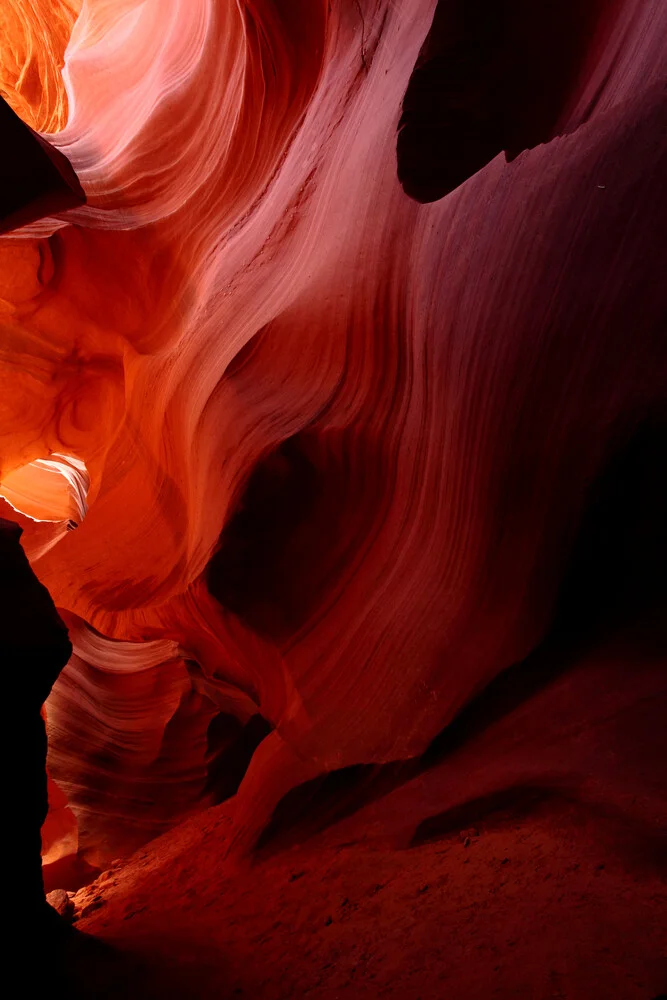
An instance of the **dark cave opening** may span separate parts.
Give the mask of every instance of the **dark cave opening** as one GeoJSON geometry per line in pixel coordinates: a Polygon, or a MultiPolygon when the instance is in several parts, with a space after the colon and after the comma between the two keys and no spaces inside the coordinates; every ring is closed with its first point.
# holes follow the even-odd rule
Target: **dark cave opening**
{"type": "Polygon", "coordinates": [[[597,36],[614,24],[616,2],[569,0],[556,4],[535,5],[525,0],[439,0],[429,34],[422,47],[405,93],[397,140],[397,166],[399,179],[407,195],[424,204],[440,199],[464,182],[503,150],[511,160],[523,150],[553,138],[597,36]]]}

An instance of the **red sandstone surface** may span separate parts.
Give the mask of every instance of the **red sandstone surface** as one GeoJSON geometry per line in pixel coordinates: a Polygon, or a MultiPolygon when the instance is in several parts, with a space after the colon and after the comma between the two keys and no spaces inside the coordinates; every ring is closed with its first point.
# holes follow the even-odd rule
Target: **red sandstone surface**
{"type": "Polygon", "coordinates": [[[667,818],[664,783],[654,764],[667,754],[664,714],[667,707],[666,648],[636,629],[581,655],[537,694],[469,736],[416,776],[386,783],[375,802],[315,833],[318,821],[350,806],[351,785],[308,802],[296,820],[249,865],[238,868],[220,861],[233,828],[233,809],[224,805],[201,813],[106,872],[75,896],[80,928],[119,950],[86,964],[85,994],[169,997],[336,998],[511,998],[588,1000],[593,997],[631,1000],[656,997],[667,981],[667,893],[664,834],[667,818]]]}
{"type": "Polygon", "coordinates": [[[129,980],[138,995],[366,996],[651,997],[664,989],[664,648],[659,634],[667,582],[667,360],[665,270],[667,255],[667,6],[660,0],[568,1],[543,14],[525,0],[33,0],[9,0],[0,10],[2,126],[30,175],[17,180],[16,157],[5,156],[0,247],[0,515],[20,522],[25,551],[68,627],[74,651],[45,705],[49,742],[50,811],[42,838],[47,887],[79,889],[77,926],[139,957],[129,980]]]}

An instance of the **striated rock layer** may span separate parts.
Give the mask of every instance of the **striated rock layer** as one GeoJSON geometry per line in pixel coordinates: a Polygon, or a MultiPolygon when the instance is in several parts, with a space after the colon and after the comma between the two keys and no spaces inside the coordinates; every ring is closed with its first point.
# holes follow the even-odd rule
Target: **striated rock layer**
{"type": "Polygon", "coordinates": [[[666,7],[656,0],[566,6],[553,34],[503,4],[502,46],[477,37],[458,4],[418,0],[83,0],[11,1],[4,17],[12,43],[0,79],[9,104],[70,161],[87,202],[0,239],[0,475],[3,517],[20,510],[26,550],[70,627],[75,653],[48,703],[51,773],[76,820],[80,856],[99,865],[173,823],[180,814],[235,793],[233,851],[251,845],[283,795],[298,783],[342,766],[414,757],[498,673],[529,654],[545,633],[593,485],[642,426],[660,426],[667,392],[664,283],[666,7]],[[474,69],[442,74],[452,50],[476,53],[474,69]]]}

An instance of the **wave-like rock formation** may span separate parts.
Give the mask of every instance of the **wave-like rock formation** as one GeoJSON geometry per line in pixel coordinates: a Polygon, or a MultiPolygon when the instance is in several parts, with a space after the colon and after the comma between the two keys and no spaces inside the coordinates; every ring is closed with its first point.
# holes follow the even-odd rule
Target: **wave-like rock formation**
{"type": "Polygon", "coordinates": [[[114,857],[193,809],[235,793],[236,850],[251,845],[284,794],[303,781],[344,766],[414,757],[501,671],[530,654],[545,633],[593,485],[639,428],[661,421],[667,390],[664,283],[666,192],[665,96],[667,9],[659,0],[566,3],[546,23],[531,4],[414,0],[8,0],[1,15],[8,39],[0,80],[7,102],[75,171],[87,202],[55,211],[0,240],[1,494],[19,514],[32,564],[69,625],[75,652],[48,702],[51,774],[77,823],[62,834],[94,865],[114,857]]]}

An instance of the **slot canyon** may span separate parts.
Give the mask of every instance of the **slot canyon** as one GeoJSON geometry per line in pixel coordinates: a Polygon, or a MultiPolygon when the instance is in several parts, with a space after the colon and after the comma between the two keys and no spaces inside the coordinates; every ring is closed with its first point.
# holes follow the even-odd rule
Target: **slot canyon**
{"type": "Polygon", "coordinates": [[[0,42],[0,652],[10,687],[5,703],[10,798],[5,810],[12,884],[6,915],[18,934],[7,996],[199,1000],[664,1000],[667,993],[667,2],[658,0],[1,0],[0,42]]]}

